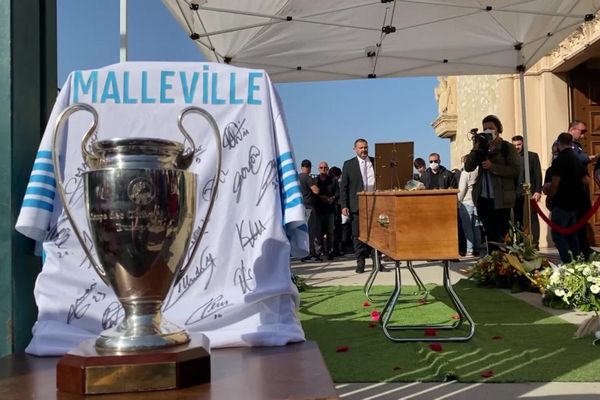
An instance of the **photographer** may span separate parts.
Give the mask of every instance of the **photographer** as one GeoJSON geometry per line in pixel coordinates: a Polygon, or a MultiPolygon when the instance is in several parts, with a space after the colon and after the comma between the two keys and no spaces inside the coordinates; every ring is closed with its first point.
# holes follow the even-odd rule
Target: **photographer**
{"type": "Polygon", "coordinates": [[[472,198],[477,207],[478,215],[484,227],[488,243],[489,251],[498,249],[492,242],[503,242],[509,228],[510,213],[515,203],[516,197],[516,181],[520,172],[520,161],[519,156],[514,146],[500,137],[502,130],[502,125],[497,116],[489,115],[482,120],[483,132],[471,131],[473,142],[473,148],[465,159],[465,171],[470,172],[479,167],[479,174],[473,188],[472,198]]]}

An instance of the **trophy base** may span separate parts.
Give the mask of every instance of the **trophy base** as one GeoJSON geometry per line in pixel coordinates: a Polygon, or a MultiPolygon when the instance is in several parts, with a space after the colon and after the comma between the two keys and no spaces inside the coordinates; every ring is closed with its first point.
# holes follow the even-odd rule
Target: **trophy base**
{"type": "Polygon", "coordinates": [[[185,330],[171,323],[163,318],[160,318],[160,324],[157,326],[147,320],[143,320],[146,316],[139,318],[134,316],[125,320],[122,324],[111,329],[103,331],[96,340],[95,345],[96,349],[102,354],[106,352],[109,354],[141,351],[162,350],[167,347],[183,345],[189,342],[190,338],[185,330]]]}
{"type": "Polygon", "coordinates": [[[61,391],[83,395],[150,391],[182,388],[202,383],[210,382],[210,357],[208,339],[204,334],[190,334],[192,340],[188,344],[157,350],[107,354],[102,354],[97,351],[94,344],[95,340],[89,340],[82,343],[59,360],[57,366],[57,389],[61,391]]]}

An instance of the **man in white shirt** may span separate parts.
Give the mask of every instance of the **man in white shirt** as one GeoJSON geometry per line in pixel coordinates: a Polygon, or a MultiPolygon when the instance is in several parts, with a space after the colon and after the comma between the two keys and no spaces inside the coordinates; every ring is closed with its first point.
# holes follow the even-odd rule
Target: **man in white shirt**
{"type": "Polygon", "coordinates": [[[372,249],[366,244],[358,240],[359,233],[358,202],[357,193],[363,191],[375,191],[375,183],[374,158],[368,155],[368,143],[365,139],[359,138],[354,142],[354,149],[356,156],[344,162],[340,187],[340,202],[342,209],[342,215],[349,216],[352,227],[352,234],[357,264],[356,269],[357,274],[365,272],[365,260],[371,253],[372,249]]]}

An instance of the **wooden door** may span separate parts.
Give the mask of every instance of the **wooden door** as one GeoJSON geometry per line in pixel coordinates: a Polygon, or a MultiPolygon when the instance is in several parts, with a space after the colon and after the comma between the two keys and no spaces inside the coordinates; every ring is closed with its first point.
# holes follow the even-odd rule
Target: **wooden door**
{"type": "MultiPolygon", "coordinates": [[[[570,76],[572,95],[573,119],[581,120],[586,123],[588,131],[581,142],[584,149],[589,155],[593,155],[600,156],[600,69],[589,69],[584,66],[572,70],[570,76]]],[[[589,235],[591,245],[600,245],[600,216],[597,212],[590,220],[589,228],[590,227],[589,235]]],[[[600,185],[594,181],[590,186],[590,195],[592,203],[600,196],[600,185]]],[[[594,166],[595,162],[591,162],[588,167],[590,176],[593,177],[594,166]]]]}

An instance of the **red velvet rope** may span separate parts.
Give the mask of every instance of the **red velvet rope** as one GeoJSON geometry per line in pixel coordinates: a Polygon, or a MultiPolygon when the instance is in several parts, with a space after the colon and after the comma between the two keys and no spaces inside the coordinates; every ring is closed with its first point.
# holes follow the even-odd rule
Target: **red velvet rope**
{"type": "Polygon", "coordinates": [[[597,211],[600,207],[600,196],[593,205],[579,221],[575,224],[571,226],[567,227],[562,227],[558,225],[549,219],[543,212],[535,200],[531,198],[531,204],[533,208],[540,217],[549,225],[551,229],[561,234],[566,235],[572,234],[580,230],[597,211]]]}

